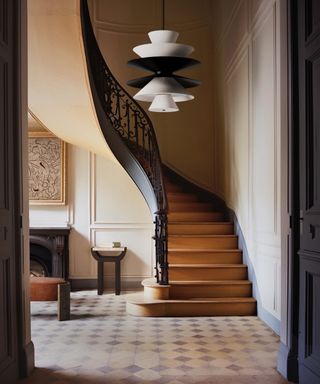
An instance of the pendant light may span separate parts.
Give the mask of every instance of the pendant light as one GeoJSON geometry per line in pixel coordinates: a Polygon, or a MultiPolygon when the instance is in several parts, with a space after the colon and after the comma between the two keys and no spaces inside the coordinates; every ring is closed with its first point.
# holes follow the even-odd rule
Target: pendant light
{"type": "Polygon", "coordinates": [[[190,45],[175,43],[180,33],[165,29],[165,0],[162,0],[162,30],[155,30],[148,33],[151,43],[144,44],[134,47],[133,50],[140,58],[128,61],[128,64],[136,68],[153,72],[151,75],[131,80],[127,82],[128,85],[140,89],[138,93],[134,95],[134,99],[141,101],[152,102],[148,110],[152,112],[177,112],[179,109],[175,103],[194,99],[194,96],[189,93],[186,89],[199,85],[199,81],[176,75],[176,71],[197,65],[199,61],[188,57],[195,49],[190,45]]]}

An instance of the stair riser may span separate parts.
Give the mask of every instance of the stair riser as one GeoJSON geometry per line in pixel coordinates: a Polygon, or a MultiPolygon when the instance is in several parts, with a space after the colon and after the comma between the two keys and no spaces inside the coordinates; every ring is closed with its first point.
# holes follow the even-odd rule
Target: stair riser
{"type": "Polygon", "coordinates": [[[243,280],[247,279],[247,267],[227,268],[194,268],[174,267],[170,267],[169,272],[169,278],[173,281],[196,281],[225,280],[243,280]]]}
{"type": "Polygon", "coordinates": [[[169,251],[168,257],[169,263],[174,264],[242,264],[242,257],[241,252],[229,253],[205,253],[197,252],[193,253],[171,252],[169,251]]]}
{"type": "Polygon", "coordinates": [[[235,297],[251,297],[252,293],[252,289],[251,284],[235,285],[229,284],[224,285],[211,285],[191,286],[193,285],[185,286],[177,286],[173,285],[170,287],[170,291],[169,295],[170,299],[174,299],[197,298],[197,297],[204,298],[212,298],[235,297]]]}
{"type": "Polygon", "coordinates": [[[256,303],[213,303],[209,303],[180,303],[182,304],[167,305],[166,312],[168,316],[251,316],[256,314],[256,303]]]}
{"type": "Polygon", "coordinates": [[[169,204],[169,208],[170,212],[208,212],[213,210],[213,208],[212,204],[201,203],[195,202],[178,203],[170,202],[169,204]]]}
{"type": "Polygon", "coordinates": [[[168,193],[168,200],[170,205],[170,203],[187,202],[196,202],[198,201],[196,196],[195,195],[180,193],[176,192],[178,193],[170,192],[172,193],[168,193]]]}
{"type": "Polygon", "coordinates": [[[224,218],[222,213],[218,212],[173,212],[168,215],[168,218],[169,222],[194,222],[213,221],[222,221],[224,218]]]}
{"type": "Polygon", "coordinates": [[[165,185],[166,191],[167,192],[172,192],[174,193],[178,192],[176,193],[182,192],[182,188],[178,185],[172,184],[167,184],[165,185]]]}
{"type": "Polygon", "coordinates": [[[238,237],[223,237],[207,238],[203,237],[199,238],[193,237],[169,237],[168,242],[169,249],[200,249],[233,249],[238,247],[238,237]]]}
{"type": "Polygon", "coordinates": [[[194,303],[196,302],[188,303],[177,303],[168,301],[167,303],[162,303],[150,305],[144,304],[137,304],[127,303],[127,312],[132,315],[137,316],[214,316],[252,316],[256,315],[256,303],[194,303]]]}
{"type": "Polygon", "coordinates": [[[211,235],[209,234],[218,235],[232,235],[234,230],[233,225],[228,223],[226,224],[220,223],[222,224],[212,224],[214,225],[206,224],[198,224],[200,225],[192,224],[169,224],[168,229],[168,234],[194,234],[211,235]]]}

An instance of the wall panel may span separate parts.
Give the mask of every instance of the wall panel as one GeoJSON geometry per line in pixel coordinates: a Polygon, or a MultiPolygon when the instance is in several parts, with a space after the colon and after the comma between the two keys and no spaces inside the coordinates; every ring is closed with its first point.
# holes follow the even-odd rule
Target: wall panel
{"type": "MultiPolygon", "coordinates": [[[[154,247],[154,242],[152,239],[152,228],[148,227],[141,228],[125,227],[118,228],[93,228],[91,231],[91,243],[94,245],[98,245],[109,244],[113,241],[120,241],[128,248],[127,253],[121,264],[121,274],[124,281],[131,281],[149,277],[153,275],[154,247]]],[[[114,265],[106,263],[105,268],[105,275],[114,277],[114,265]]]]}
{"type": "Polygon", "coordinates": [[[253,173],[252,177],[254,222],[256,222],[256,231],[276,233],[277,203],[277,176],[278,166],[276,154],[277,146],[276,137],[277,126],[276,121],[276,71],[275,64],[276,60],[275,41],[275,34],[274,13],[270,13],[265,21],[263,26],[253,38],[252,47],[252,129],[252,133],[253,173]],[[265,218],[263,220],[259,219],[261,217],[265,218]]]}
{"type": "Polygon", "coordinates": [[[92,189],[91,201],[92,211],[92,224],[119,223],[142,223],[149,222],[151,218],[150,212],[140,192],[134,183],[127,181],[128,176],[123,168],[119,165],[111,161],[100,156],[92,155],[91,173],[92,189]],[[122,187],[126,184],[126,188],[122,187]]]}
{"type": "MultiPolygon", "coordinates": [[[[70,240],[70,278],[75,279],[96,279],[97,273],[96,262],[91,255],[90,248],[95,245],[109,245],[114,241],[120,241],[123,245],[128,247],[128,253],[122,264],[122,271],[123,281],[129,281],[135,286],[139,286],[142,279],[153,275],[154,244],[152,238],[153,227],[150,213],[146,204],[137,188],[119,165],[103,157],[97,156],[77,147],[68,145],[68,161],[67,188],[68,194],[66,206],[56,207],[42,206],[30,207],[30,225],[35,226],[60,226],[71,225],[70,240]]],[[[106,271],[107,276],[113,276],[113,264],[107,264],[106,271]]]]}
{"type": "Polygon", "coordinates": [[[248,50],[246,50],[239,58],[236,65],[226,81],[226,120],[227,124],[226,129],[228,131],[229,155],[229,162],[228,172],[230,172],[229,205],[232,209],[237,209],[237,214],[239,222],[243,230],[246,230],[248,225],[249,183],[249,94],[248,63],[249,61],[248,50]]]}
{"type": "Polygon", "coordinates": [[[249,264],[250,278],[254,283],[254,292],[258,301],[259,315],[274,329],[278,331],[280,327],[281,248],[286,240],[286,229],[281,228],[280,218],[286,210],[286,185],[279,185],[282,178],[286,178],[286,160],[281,151],[286,151],[287,140],[285,121],[286,107],[286,93],[282,76],[286,76],[280,61],[280,45],[284,40],[279,27],[284,18],[280,20],[280,0],[238,1],[220,1],[213,19],[219,27],[215,33],[214,54],[219,65],[214,68],[218,86],[218,93],[214,99],[215,111],[215,138],[214,147],[216,152],[215,177],[216,193],[223,198],[236,214],[246,246],[245,253],[245,261],[249,264]]]}

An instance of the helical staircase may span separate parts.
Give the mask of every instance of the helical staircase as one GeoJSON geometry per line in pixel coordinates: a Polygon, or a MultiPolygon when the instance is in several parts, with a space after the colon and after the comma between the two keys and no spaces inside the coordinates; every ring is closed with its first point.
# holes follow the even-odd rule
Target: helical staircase
{"type": "MultiPolygon", "coordinates": [[[[87,81],[87,85],[90,90],[79,102],[94,106],[94,113],[86,120],[87,125],[98,124],[98,129],[84,139],[88,142],[86,146],[98,153],[104,152],[118,161],[130,176],[145,198],[154,219],[154,235],[156,255],[154,279],[144,282],[144,294],[128,300],[127,311],[137,316],[210,315],[253,315],[256,310],[256,302],[251,296],[251,284],[247,279],[247,269],[241,262],[241,251],[237,249],[237,239],[233,232],[233,224],[226,222],[223,212],[215,212],[214,207],[207,203],[197,202],[198,198],[164,177],[156,135],[151,120],[143,109],[126,91],[112,74],[101,53],[95,37],[90,19],[87,0],[71,0],[67,2],[58,1],[61,7],[65,7],[65,17],[83,37],[79,43],[85,58],[86,75],[81,77],[81,81],[87,81]],[[173,265],[172,273],[177,282],[170,281],[168,255],[172,257],[173,265]],[[170,203],[168,208],[166,185],[170,191],[170,203]],[[186,277],[178,274],[187,269],[186,277]],[[170,227],[168,235],[168,216],[170,220],[170,227]],[[203,229],[205,233],[198,232],[203,229]]],[[[36,92],[30,98],[38,108],[47,108],[45,101],[37,99],[36,92]]],[[[63,139],[68,140],[68,131],[63,129],[55,133],[63,139]]],[[[83,146],[83,139],[77,138],[68,141],[83,146]]],[[[39,10],[48,1],[30,0],[38,3],[39,10]]],[[[41,83],[33,72],[36,84],[40,89],[41,83]]],[[[51,4],[52,12],[59,11],[51,4]]],[[[61,102],[61,109],[66,106],[61,102]]]]}

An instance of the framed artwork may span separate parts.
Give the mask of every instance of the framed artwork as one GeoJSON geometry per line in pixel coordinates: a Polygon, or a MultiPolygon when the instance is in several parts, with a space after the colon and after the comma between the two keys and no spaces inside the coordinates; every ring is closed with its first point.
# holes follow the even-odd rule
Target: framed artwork
{"type": "Polygon", "coordinates": [[[66,201],[66,143],[49,132],[29,132],[28,145],[28,149],[29,161],[28,165],[29,187],[29,203],[33,205],[64,205],[66,201]]]}

